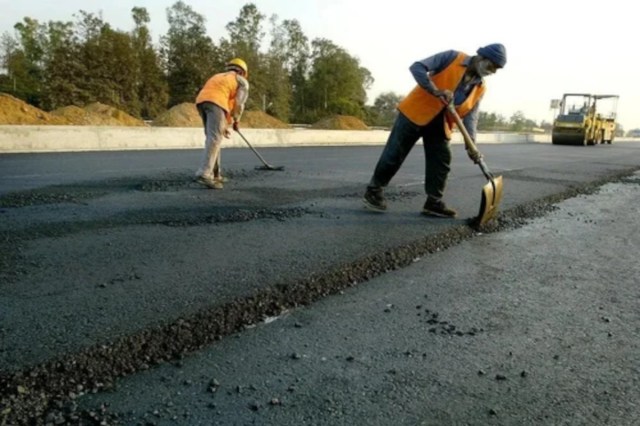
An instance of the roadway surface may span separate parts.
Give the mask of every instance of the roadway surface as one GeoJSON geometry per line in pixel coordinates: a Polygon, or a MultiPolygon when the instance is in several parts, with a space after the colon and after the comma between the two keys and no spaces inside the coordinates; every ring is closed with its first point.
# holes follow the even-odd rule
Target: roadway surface
{"type": "MultiPolygon", "coordinates": [[[[559,147],[546,144],[481,145],[489,166],[506,180],[501,217],[485,230],[469,229],[464,219],[476,215],[484,177],[466,158],[461,145],[454,145],[454,162],[446,199],[460,211],[460,219],[438,220],[421,216],[423,157],[418,145],[388,189],[390,212],[380,215],[362,210],[360,199],[381,147],[261,149],[268,162],[287,167],[283,172],[253,170],[257,160],[248,149],[223,150],[223,167],[230,180],[223,191],[207,190],[190,181],[200,151],[174,151],[17,155],[0,156],[0,280],[0,372],[0,419],[90,417],[96,405],[110,399],[108,413],[94,415],[128,424],[358,424],[358,416],[369,416],[365,424],[388,424],[392,418],[403,424],[521,424],[547,418],[556,425],[581,402],[565,395],[589,383],[580,375],[558,377],[559,389],[549,379],[575,368],[591,368],[606,358],[610,369],[593,373],[611,396],[614,384],[608,377],[626,372],[622,393],[637,395],[638,370],[627,363],[638,338],[637,314],[625,328],[607,331],[605,342],[591,335],[614,320],[612,309],[632,310],[638,301],[635,263],[594,268],[597,258],[616,259],[615,250],[620,244],[631,257],[639,243],[624,233],[637,226],[637,218],[627,214],[638,203],[637,180],[627,177],[640,168],[640,144],[631,142],[609,146],[559,147]],[[582,201],[566,210],[555,205],[565,199],[591,193],[609,180],[622,189],[600,203],[582,201]],[[497,385],[539,366],[541,373],[534,383],[497,385]],[[555,401],[562,409],[521,411],[529,404],[553,405],[555,401]],[[579,306],[597,304],[596,324],[579,306]],[[553,361],[581,354],[580,362],[560,366],[553,361]],[[575,286],[593,286],[593,292],[576,298],[575,286]],[[626,297],[608,295],[613,281],[626,297]],[[577,238],[563,230],[568,217],[577,238]],[[117,384],[131,393],[107,393],[117,384]],[[277,316],[274,325],[254,326],[277,316]],[[581,213],[592,204],[601,210],[581,213]],[[575,329],[565,320],[577,318],[575,329]],[[496,380],[476,382],[486,375],[496,380]],[[144,374],[131,375],[158,365],[144,374]]],[[[617,425],[638,408],[613,395],[595,410],[617,425]]],[[[576,424],[590,424],[592,413],[583,405],[576,424]]],[[[589,393],[586,405],[597,402],[596,393],[589,393]]]]}

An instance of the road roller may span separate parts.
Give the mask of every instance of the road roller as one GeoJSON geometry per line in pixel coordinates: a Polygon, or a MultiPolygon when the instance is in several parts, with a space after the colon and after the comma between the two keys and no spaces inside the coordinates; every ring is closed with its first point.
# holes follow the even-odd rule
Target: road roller
{"type": "Polygon", "coordinates": [[[581,145],[612,144],[616,131],[616,115],[618,95],[599,95],[580,93],[567,93],[562,96],[559,106],[559,112],[554,121],[552,132],[552,143],[558,145],[581,145]]]}

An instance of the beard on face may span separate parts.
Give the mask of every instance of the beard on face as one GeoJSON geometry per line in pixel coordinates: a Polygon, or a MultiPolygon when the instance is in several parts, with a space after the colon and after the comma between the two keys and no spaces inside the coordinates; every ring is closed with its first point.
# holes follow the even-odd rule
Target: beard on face
{"type": "Polygon", "coordinates": [[[475,69],[476,73],[482,78],[490,75],[495,73],[495,67],[492,66],[491,62],[487,59],[483,58],[477,62],[475,69]]]}

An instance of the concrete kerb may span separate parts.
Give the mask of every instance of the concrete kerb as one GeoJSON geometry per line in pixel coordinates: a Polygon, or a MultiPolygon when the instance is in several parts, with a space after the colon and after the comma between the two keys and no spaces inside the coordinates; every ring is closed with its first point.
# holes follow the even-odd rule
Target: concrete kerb
{"type": "MultiPolygon", "coordinates": [[[[0,130],[0,153],[28,153],[133,150],[186,149],[202,148],[204,141],[202,128],[142,127],[99,126],[53,126],[1,125],[0,130]]],[[[297,129],[242,129],[243,133],[252,145],[259,147],[328,146],[350,145],[354,146],[381,145],[386,142],[389,132],[385,130],[320,130],[295,128],[297,129]]],[[[504,133],[477,133],[477,143],[530,143],[549,142],[549,135],[504,133]]],[[[232,137],[224,143],[224,147],[245,147],[244,141],[234,132],[232,137]]],[[[455,132],[451,143],[462,143],[461,135],[455,132]]]]}
{"type": "MultiPolygon", "coordinates": [[[[5,153],[126,150],[165,149],[184,149],[203,148],[204,136],[202,128],[140,127],[99,126],[29,126],[9,125],[0,127],[0,152],[5,153]]],[[[243,133],[252,145],[259,147],[274,147],[350,145],[377,145],[385,143],[389,132],[381,130],[354,131],[342,130],[280,129],[242,129],[243,133]]],[[[246,145],[236,133],[232,131],[232,137],[223,143],[224,147],[245,147],[246,145]]]]}

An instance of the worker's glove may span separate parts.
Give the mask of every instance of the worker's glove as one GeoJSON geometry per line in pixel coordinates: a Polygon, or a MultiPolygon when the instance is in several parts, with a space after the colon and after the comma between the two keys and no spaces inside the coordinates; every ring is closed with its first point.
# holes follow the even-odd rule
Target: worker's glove
{"type": "Polygon", "coordinates": [[[234,121],[233,124],[233,130],[237,132],[239,131],[239,123],[238,121],[234,121]]]}
{"type": "Polygon", "coordinates": [[[483,158],[483,155],[476,149],[467,149],[467,153],[469,157],[475,164],[479,164],[481,159],[483,158]]]}
{"type": "Polygon", "coordinates": [[[436,89],[433,93],[433,95],[437,97],[446,105],[450,104],[453,99],[453,92],[449,90],[442,90],[436,89]]]}
{"type": "Polygon", "coordinates": [[[231,133],[229,129],[228,128],[224,130],[223,134],[225,138],[229,138],[231,137],[231,133]]]}

